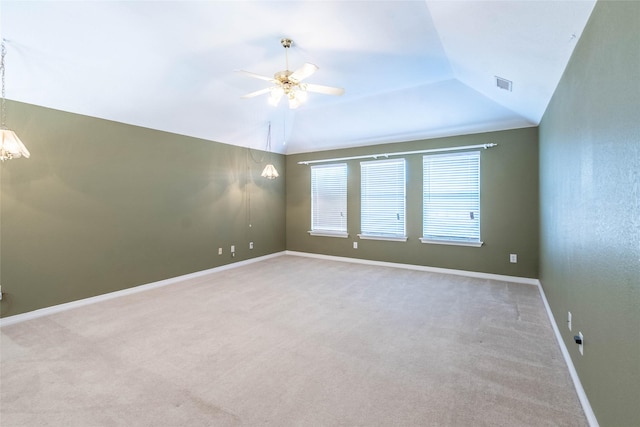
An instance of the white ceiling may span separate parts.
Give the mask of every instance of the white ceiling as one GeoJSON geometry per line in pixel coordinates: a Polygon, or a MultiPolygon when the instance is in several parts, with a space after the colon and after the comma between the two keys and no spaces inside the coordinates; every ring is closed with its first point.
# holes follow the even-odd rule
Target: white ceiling
{"type": "Polygon", "coordinates": [[[2,1],[1,34],[7,41],[6,72],[7,98],[43,106],[245,147],[265,149],[268,123],[272,122],[272,149],[284,154],[532,126],[538,125],[593,8],[595,0],[545,1],[266,1],[2,1]],[[238,69],[269,76],[285,68],[285,52],[279,41],[285,36],[295,41],[288,54],[291,70],[309,61],[320,67],[306,82],[346,88],[342,97],[310,93],[308,102],[297,110],[267,105],[267,95],[245,100],[240,96],[268,86],[268,82],[246,77],[238,69]],[[512,92],[496,87],[495,75],[513,81],[512,92]]]}

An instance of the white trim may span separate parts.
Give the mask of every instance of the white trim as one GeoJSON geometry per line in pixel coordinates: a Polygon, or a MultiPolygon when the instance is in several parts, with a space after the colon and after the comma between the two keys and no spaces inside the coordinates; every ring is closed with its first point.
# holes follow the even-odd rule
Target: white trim
{"type": "Polygon", "coordinates": [[[44,308],[3,318],[0,319],[0,327],[7,326],[45,316],[108,300],[178,283],[185,280],[196,278],[223,271],[284,255],[284,251],[241,261],[205,270],[158,281],[87,298],[44,308]]]}
{"type": "Polygon", "coordinates": [[[312,236],[330,237],[347,238],[350,236],[347,232],[341,232],[321,231],[317,231],[312,230],[307,232],[312,236]]]}
{"type": "Polygon", "coordinates": [[[599,427],[599,424],[591,406],[585,391],[582,385],[565,343],[559,329],[545,295],[541,282],[537,279],[537,285],[556,338],[569,371],[571,377],[580,402],[590,427],[599,427]]]}
{"type": "Polygon", "coordinates": [[[391,236],[376,235],[368,234],[359,234],[357,235],[360,239],[365,240],[373,240],[390,241],[394,241],[405,242],[409,239],[408,238],[407,236],[399,236],[395,237],[391,236]]]}
{"type": "Polygon", "coordinates": [[[460,246],[477,247],[481,247],[485,243],[481,241],[477,242],[465,241],[447,240],[443,240],[431,239],[423,237],[419,239],[421,243],[428,244],[449,245],[460,246]]]}
{"type": "Polygon", "coordinates": [[[286,250],[284,254],[289,255],[298,256],[353,263],[406,269],[456,275],[484,279],[503,281],[532,285],[538,285],[538,279],[528,278],[524,277],[510,276],[488,273],[469,271],[426,266],[378,261],[371,260],[327,255],[286,250]]]}

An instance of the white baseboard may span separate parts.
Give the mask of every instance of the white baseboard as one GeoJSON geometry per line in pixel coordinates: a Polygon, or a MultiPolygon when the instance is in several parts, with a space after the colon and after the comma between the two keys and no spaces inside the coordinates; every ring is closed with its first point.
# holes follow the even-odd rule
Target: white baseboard
{"type": "Polygon", "coordinates": [[[378,261],[363,259],[344,257],[293,251],[286,250],[285,255],[291,255],[345,262],[407,269],[422,271],[456,275],[483,279],[487,279],[534,285],[539,285],[538,279],[478,272],[452,269],[406,264],[378,261]]]}
{"type": "Polygon", "coordinates": [[[582,385],[572,360],[554,317],[545,295],[541,282],[538,280],[537,285],[546,310],[555,335],[563,356],[566,363],[575,388],[579,399],[590,427],[599,427],[599,424],[591,406],[585,391],[582,385]]]}
{"type": "Polygon", "coordinates": [[[49,315],[95,303],[173,284],[186,280],[238,267],[284,255],[302,256],[329,260],[373,265],[449,274],[453,274],[471,277],[537,285],[539,282],[535,279],[501,275],[450,269],[386,262],[325,255],[293,251],[285,251],[233,263],[205,270],[133,287],[96,296],[48,307],[17,315],[0,318],[0,327],[6,326],[25,321],[49,315]]]}
{"type": "Polygon", "coordinates": [[[276,257],[284,255],[285,251],[271,254],[213,268],[183,275],[159,281],[141,285],[75,301],[65,303],[7,317],[0,319],[0,327],[6,326],[45,316],[100,302],[165,286],[178,283],[182,281],[208,275],[214,273],[235,268],[276,257]]]}

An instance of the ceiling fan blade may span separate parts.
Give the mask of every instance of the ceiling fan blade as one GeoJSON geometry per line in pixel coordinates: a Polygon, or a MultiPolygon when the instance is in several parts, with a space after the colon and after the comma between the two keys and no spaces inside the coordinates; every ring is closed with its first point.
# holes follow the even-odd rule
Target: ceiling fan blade
{"type": "Polygon", "coordinates": [[[241,98],[251,98],[264,94],[268,93],[273,89],[271,88],[266,88],[253,92],[252,92],[242,96],[241,98]]]}
{"type": "Polygon", "coordinates": [[[236,70],[250,77],[267,81],[274,82],[276,81],[271,77],[264,76],[250,72],[242,70],[236,70]]]}
{"type": "Polygon", "coordinates": [[[319,68],[319,67],[313,64],[309,63],[305,63],[298,69],[293,72],[289,77],[289,78],[299,82],[315,73],[319,68]]]}
{"type": "Polygon", "coordinates": [[[330,95],[335,95],[339,96],[344,94],[345,90],[343,88],[339,88],[333,87],[314,84],[306,84],[306,91],[330,95]]]}

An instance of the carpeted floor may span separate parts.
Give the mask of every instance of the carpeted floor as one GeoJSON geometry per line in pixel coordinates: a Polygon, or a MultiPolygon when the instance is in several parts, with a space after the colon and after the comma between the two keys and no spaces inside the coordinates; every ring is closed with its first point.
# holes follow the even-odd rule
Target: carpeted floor
{"type": "Polygon", "coordinates": [[[4,426],[328,426],[587,426],[587,423],[536,286],[292,256],[281,257],[1,328],[0,424],[4,426]]]}

